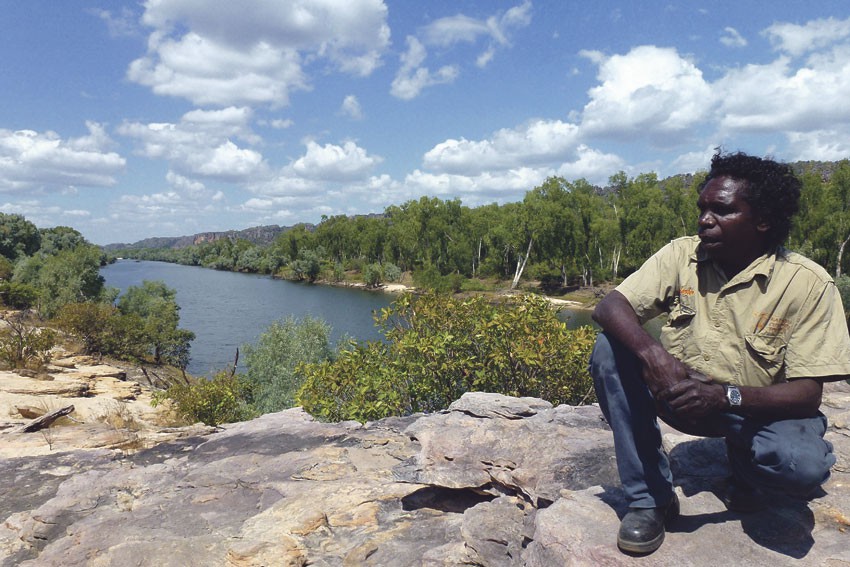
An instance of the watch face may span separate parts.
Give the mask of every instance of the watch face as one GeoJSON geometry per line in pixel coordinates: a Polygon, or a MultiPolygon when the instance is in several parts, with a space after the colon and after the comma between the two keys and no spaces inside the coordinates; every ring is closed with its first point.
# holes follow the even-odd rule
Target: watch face
{"type": "Polygon", "coordinates": [[[741,405],[742,398],[740,391],[737,387],[732,386],[727,388],[727,397],[729,401],[732,406],[737,406],[741,405]]]}

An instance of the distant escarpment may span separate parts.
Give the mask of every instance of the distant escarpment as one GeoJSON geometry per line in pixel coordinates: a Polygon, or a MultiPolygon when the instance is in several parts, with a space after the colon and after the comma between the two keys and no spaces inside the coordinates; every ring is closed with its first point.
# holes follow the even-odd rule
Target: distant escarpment
{"type": "MultiPolygon", "coordinates": [[[[255,244],[264,245],[272,243],[278,235],[291,229],[293,227],[282,227],[278,225],[265,225],[237,231],[233,230],[221,232],[203,232],[188,236],[168,237],[154,237],[141,240],[131,244],[125,243],[116,243],[103,246],[104,251],[112,251],[126,249],[160,248],[173,249],[178,249],[207,242],[212,242],[223,239],[238,240],[245,240],[255,244]]],[[[303,224],[309,230],[313,230],[314,226],[310,224],[303,224]]]]}

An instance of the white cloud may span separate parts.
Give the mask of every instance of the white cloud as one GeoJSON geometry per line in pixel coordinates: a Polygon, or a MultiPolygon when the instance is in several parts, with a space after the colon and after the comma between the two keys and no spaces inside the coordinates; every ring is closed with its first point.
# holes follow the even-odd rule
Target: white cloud
{"type": "Polygon", "coordinates": [[[166,181],[179,192],[195,199],[206,197],[209,193],[203,183],[188,178],[169,170],[166,175],[166,181]]]}
{"type": "Polygon", "coordinates": [[[363,120],[363,112],[360,103],[356,96],[352,95],[347,95],[344,99],[341,108],[341,113],[346,116],[354,120],[363,120]]]}
{"type": "Polygon", "coordinates": [[[146,2],[143,23],[153,29],[148,42],[148,54],[130,63],[128,79],[152,88],[156,94],[183,97],[198,105],[267,104],[280,106],[288,104],[290,91],[310,89],[306,66],[314,62],[328,62],[341,72],[363,76],[368,75],[380,65],[382,55],[389,45],[390,30],[386,22],[387,9],[382,0],[249,0],[211,4],[204,0],[158,0],[146,2]]]}
{"type": "Polygon", "coordinates": [[[92,9],[91,13],[98,17],[106,24],[110,37],[116,38],[123,37],[134,37],[140,35],[140,30],[138,26],[138,17],[129,7],[122,7],[119,13],[114,13],[108,10],[102,9],[98,10],[92,9]]]}
{"type": "Polygon", "coordinates": [[[407,41],[408,49],[401,57],[402,64],[391,85],[391,95],[404,100],[410,100],[418,96],[423,89],[431,86],[453,82],[459,74],[458,66],[443,66],[434,73],[425,67],[421,66],[427,56],[427,52],[423,44],[416,37],[408,36],[407,41]]]}
{"type": "Polygon", "coordinates": [[[167,160],[174,172],[183,176],[199,176],[234,182],[244,182],[266,173],[267,167],[262,155],[257,151],[237,146],[230,138],[245,140],[248,144],[260,142],[259,137],[251,131],[249,124],[252,114],[249,109],[231,107],[215,111],[194,110],[184,114],[179,123],[124,123],[117,129],[120,134],[138,140],[141,144],[141,154],[149,158],[167,160]]]}
{"type": "Polygon", "coordinates": [[[391,86],[391,94],[404,100],[411,100],[420,94],[422,90],[428,87],[453,82],[459,76],[460,68],[458,64],[444,65],[435,71],[429,69],[423,65],[427,57],[427,46],[447,49],[458,43],[476,44],[484,37],[486,44],[475,60],[475,65],[482,68],[487,66],[494,58],[498,49],[510,46],[510,34],[515,30],[530,25],[532,4],[529,0],[525,0],[522,4],[515,6],[503,13],[494,15],[482,20],[461,14],[436,20],[422,29],[420,36],[407,36],[407,51],[400,57],[401,65],[391,86]]]}
{"type": "Polygon", "coordinates": [[[831,18],[812,20],[803,25],[788,23],[776,23],[764,30],[763,35],[766,35],[775,49],[785,52],[792,56],[799,56],[811,51],[824,48],[836,42],[850,38],[850,19],[840,20],[830,17],[831,18]]]}
{"type": "Polygon", "coordinates": [[[436,20],[423,29],[422,37],[425,43],[432,46],[447,47],[459,42],[473,43],[483,36],[500,45],[509,45],[508,34],[516,28],[527,27],[531,22],[531,10],[532,6],[530,0],[525,0],[523,3],[510,9],[503,14],[491,16],[485,20],[476,19],[461,14],[436,20]]]}
{"type": "Polygon", "coordinates": [[[544,163],[552,163],[565,158],[577,147],[578,129],[575,125],[558,121],[548,121],[538,120],[514,129],[503,129],[497,132],[488,140],[476,141],[450,139],[437,145],[425,154],[423,163],[426,168],[441,172],[469,175],[477,175],[489,170],[503,170],[544,163]]]}
{"type": "Polygon", "coordinates": [[[362,148],[352,141],[345,142],[341,145],[327,144],[322,146],[313,141],[308,141],[305,155],[296,160],[291,166],[294,173],[303,178],[328,181],[350,181],[364,178],[383,159],[377,156],[371,156],[362,148]]]}
{"type": "Polygon", "coordinates": [[[748,44],[747,40],[733,27],[724,27],[724,34],[720,38],[720,42],[724,45],[728,47],[738,48],[747,46],[748,44]]]}
{"type": "Polygon", "coordinates": [[[691,62],[679,55],[675,49],[650,46],[639,46],[622,55],[604,56],[597,52],[580,52],[599,66],[598,78],[602,83],[588,91],[590,100],[583,109],[581,129],[589,134],[635,138],[645,135],[658,142],[669,142],[673,135],[686,135],[691,128],[705,118],[713,103],[710,85],[703,79],[702,72],[691,62]]]}
{"type": "Polygon", "coordinates": [[[830,129],[850,121],[850,99],[846,96],[850,89],[850,45],[841,45],[812,55],[805,64],[795,67],[789,58],[784,56],[766,65],[749,65],[731,71],[715,84],[719,106],[722,131],[776,132],[793,131],[803,132],[830,129]]]}
{"type": "Polygon", "coordinates": [[[845,123],[829,130],[819,130],[807,132],[792,132],[788,134],[790,160],[820,160],[835,161],[847,159],[850,154],[850,125],[845,123]]]}
{"type": "Polygon", "coordinates": [[[118,154],[108,150],[114,145],[101,124],[87,121],[88,135],[64,140],[56,133],[51,131],[41,133],[30,130],[15,131],[0,129],[0,192],[18,192],[36,190],[61,191],[69,187],[79,186],[102,187],[111,186],[116,183],[116,176],[124,170],[126,160],[118,154]]]}
{"type": "Polygon", "coordinates": [[[614,173],[627,168],[626,162],[617,155],[590,148],[583,144],[576,149],[574,161],[562,163],[557,170],[557,175],[569,180],[583,178],[593,183],[604,185],[607,179],[614,173]]]}

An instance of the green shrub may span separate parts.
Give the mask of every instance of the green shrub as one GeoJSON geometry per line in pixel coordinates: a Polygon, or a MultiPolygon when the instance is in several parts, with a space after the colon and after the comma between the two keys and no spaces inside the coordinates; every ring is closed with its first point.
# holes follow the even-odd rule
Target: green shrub
{"type": "Polygon", "coordinates": [[[177,384],[164,391],[155,392],[153,399],[154,407],[167,399],[171,401],[175,409],[180,416],[194,423],[199,421],[211,426],[251,419],[258,415],[248,402],[250,398],[250,386],[241,378],[228,372],[221,372],[210,379],[199,378],[188,384],[177,384]]]}
{"type": "Polygon", "coordinates": [[[467,391],[485,391],[517,396],[541,397],[555,404],[565,403],[576,404],[594,401],[592,382],[586,367],[596,334],[589,326],[570,331],[546,301],[536,296],[524,296],[495,305],[481,295],[463,300],[431,293],[419,297],[405,294],[381,312],[376,321],[383,329],[387,342],[352,346],[342,351],[334,361],[303,366],[299,369],[306,377],[297,401],[310,413],[322,419],[366,419],[443,409],[467,391]]]}
{"type": "Polygon", "coordinates": [[[378,287],[381,283],[383,275],[381,266],[377,263],[367,264],[362,273],[363,279],[366,286],[371,288],[378,287]]]}
{"type": "Polygon", "coordinates": [[[5,281],[0,283],[0,297],[5,305],[14,309],[28,309],[34,306],[38,299],[38,292],[33,286],[26,284],[5,281]]]}
{"type": "Polygon", "coordinates": [[[427,266],[413,272],[413,277],[414,285],[419,289],[432,291],[442,294],[452,292],[460,292],[465,278],[461,275],[456,273],[444,276],[440,274],[439,270],[433,266],[427,266]]]}
{"type": "Polygon", "coordinates": [[[386,344],[380,342],[352,343],[345,349],[341,350],[336,359],[313,364],[305,364],[298,367],[298,372],[307,377],[297,395],[298,404],[314,416],[327,421],[338,421],[352,419],[363,422],[379,419],[391,415],[402,415],[408,412],[412,404],[408,398],[403,376],[397,373],[392,366],[386,364],[389,357],[386,344]]]}
{"type": "Polygon", "coordinates": [[[402,270],[396,265],[389,262],[383,263],[383,269],[382,269],[384,280],[390,282],[400,282],[402,275],[402,270]]]}
{"type": "Polygon", "coordinates": [[[115,339],[112,327],[112,319],[120,315],[117,308],[111,304],[91,302],[66,304],[59,311],[55,319],[56,325],[62,330],[78,338],[83,344],[85,354],[109,354],[108,344],[115,339]]]}
{"type": "Polygon", "coordinates": [[[250,384],[253,397],[253,405],[262,413],[279,411],[295,405],[295,396],[303,381],[303,376],[295,370],[300,363],[317,363],[330,359],[334,351],[330,342],[330,327],[322,320],[309,317],[298,319],[290,317],[274,323],[260,335],[255,345],[247,345],[243,346],[245,364],[247,369],[244,379],[250,384]]]}
{"type": "Polygon", "coordinates": [[[52,329],[35,327],[28,324],[20,314],[5,319],[5,327],[0,330],[0,360],[10,368],[21,368],[33,365],[39,366],[48,360],[50,350],[56,345],[57,335],[52,329]]]}

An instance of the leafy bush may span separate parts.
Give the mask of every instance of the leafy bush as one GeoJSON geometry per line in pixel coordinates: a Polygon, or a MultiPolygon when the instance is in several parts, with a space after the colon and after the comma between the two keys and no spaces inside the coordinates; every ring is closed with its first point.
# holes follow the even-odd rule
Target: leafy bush
{"type": "Polygon", "coordinates": [[[382,280],[383,275],[381,266],[376,263],[366,265],[362,272],[363,280],[367,287],[376,287],[380,285],[382,280]]]}
{"type": "Polygon", "coordinates": [[[387,261],[383,266],[383,276],[385,281],[392,282],[400,282],[402,275],[402,270],[396,265],[387,261]]]}
{"type": "Polygon", "coordinates": [[[375,318],[389,342],[354,345],[342,351],[334,361],[302,366],[300,370],[306,378],[297,400],[307,411],[322,419],[374,419],[385,416],[443,409],[467,391],[489,391],[515,396],[532,396],[544,398],[555,404],[565,403],[576,404],[593,401],[592,381],[587,371],[587,364],[596,334],[589,326],[570,331],[546,301],[536,296],[525,296],[495,304],[481,296],[461,300],[433,293],[421,296],[403,295],[375,318]]]}
{"type": "Polygon", "coordinates": [[[330,359],[333,351],[330,341],[330,327],[323,320],[307,317],[300,320],[290,317],[274,323],[260,335],[255,345],[244,345],[243,350],[247,371],[244,378],[251,386],[254,406],[262,413],[278,411],[293,406],[295,402],[295,395],[301,386],[304,377],[295,370],[300,363],[318,363],[330,359]]]}
{"type": "Polygon", "coordinates": [[[189,361],[189,346],[195,335],[191,331],[179,329],[179,307],[176,301],[176,291],[168,287],[161,281],[143,281],[142,286],[130,286],[118,302],[118,309],[125,316],[136,315],[147,343],[147,348],[153,355],[155,363],[166,362],[185,369],[189,361]]]}
{"type": "Polygon", "coordinates": [[[426,266],[419,270],[414,271],[413,276],[414,285],[420,289],[433,291],[439,293],[460,292],[465,278],[459,274],[441,275],[438,269],[433,266],[426,266]]]}
{"type": "Polygon", "coordinates": [[[38,293],[36,289],[30,285],[12,282],[0,282],[0,297],[5,305],[14,309],[28,309],[35,305],[38,299],[38,293]]]}
{"type": "Polygon", "coordinates": [[[40,328],[27,324],[22,315],[14,315],[5,319],[5,327],[0,330],[0,361],[11,368],[23,368],[34,364],[39,365],[44,364],[48,359],[50,350],[55,346],[57,339],[55,331],[45,328],[40,328]]]}
{"type": "Polygon", "coordinates": [[[392,415],[402,415],[408,412],[412,404],[408,397],[404,376],[398,373],[387,362],[390,356],[385,343],[371,342],[361,343],[352,342],[340,352],[335,360],[299,366],[297,371],[307,377],[297,396],[297,402],[313,415],[328,421],[338,421],[352,419],[364,422],[392,415]]]}
{"type": "Polygon", "coordinates": [[[250,386],[241,378],[228,372],[220,372],[211,379],[199,378],[188,384],[177,384],[164,391],[154,392],[153,403],[154,407],[167,399],[171,401],[175,409],[180,416],[194,423],[199,421],[211,426],[247,420],[256,416],[256,412],[248,403],[250,396],[250,386]]]}
{"type": "Polygon", "coordinates": [[[83,344],[85,354],[108,354],[111,349],[107,348],[109,344],[115,337],[112,329],[112,319],[120,315],[116,307],[110,304],[91,302],[67,304],[61,308],[55,320],[56,325],[64,331],[78,338],[83,344]]]}

